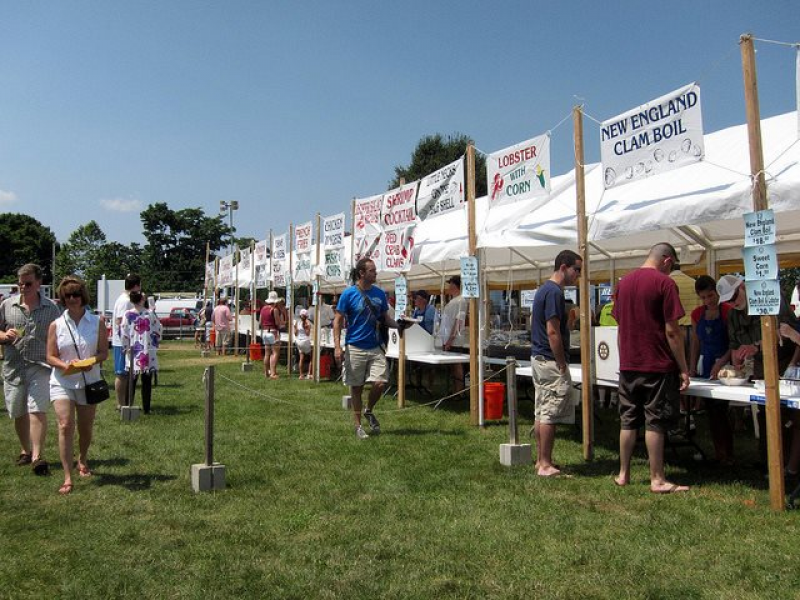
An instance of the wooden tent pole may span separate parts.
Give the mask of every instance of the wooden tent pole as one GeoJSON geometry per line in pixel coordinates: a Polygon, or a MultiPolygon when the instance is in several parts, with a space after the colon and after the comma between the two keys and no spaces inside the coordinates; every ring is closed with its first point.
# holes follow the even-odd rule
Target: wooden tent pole
{"type": "MultiPolygon", "coordinates": [[[[469,321],[470,375],[470,424],[479,425],[479,405],[478,386],[482,385],[482,375],[479,371],[478,361],[479,319],[478,298],[470,298],[468,315],[469,321]]],[[[470,256],[477,257],[476,215],[475,156],[474,142],[470,141],[467,146],[466,179],[466,186],[468,213],[468,236],[469,244],[468,248],[470,256]]]]}
{"type": "Polygon", "coordinates": [[[573,108],[577,216],[579,253],[583,262],[580,280],[580,335],[582,383],[581,387],[582,405],[582,420],[583,454],[585,460],[593,460],[593,377],[592,368],[593,356],[590,288],[589,277],[590,273],[588,235],[588,223],[586,213],[583,132],[583,117],[581,105],[573,108]]]}
{"type": "MultiPolygon", "coordinates": [[[[784,510],[785,506],[784,502],[785,488],[783,474],[782,437],[781,425],[777,347],[778,343],[777,320],[775,316],[761,316],[762,348],[765,381],[767,445],[770,497],[771,508],[775,510],[784,510]]],[[[753,206],[755,211],[768,209],[768,204],[763,162],[763,155],[754,47],[752,36],[744,35],[740,38],[749,144],[750,163],[752,182],[753,206]]]]}
{"type": "Polygon", "coordinates": [[[320,258],[320,233],[321,217],[319,212],[316,213],[316,258],[315,263],[317,267],[316,281],[317,285],[317,294],[314,299],[315,303],[314,331],[313,348],[313,374],[315,383],[319,383],[319,372],[321,348],[320,345],[321,339],[320,316],[322,297],[320,292],[321,284],[319,272],[320,258]]]}

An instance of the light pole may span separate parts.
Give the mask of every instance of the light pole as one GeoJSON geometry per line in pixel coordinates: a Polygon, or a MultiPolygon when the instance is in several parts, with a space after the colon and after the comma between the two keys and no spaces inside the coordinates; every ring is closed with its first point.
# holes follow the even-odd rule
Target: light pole
{"type": "Polygon", "coordinates": [[[233,252],[234,233],[233,216],[233,212],[239,208],[239,204],[237,200],[228,201],[220,200],[220,214],[223,215],[227,212],[229,217],[229,224],[231,232],[230,235],[231,238],[229,252],[233,252]]]}

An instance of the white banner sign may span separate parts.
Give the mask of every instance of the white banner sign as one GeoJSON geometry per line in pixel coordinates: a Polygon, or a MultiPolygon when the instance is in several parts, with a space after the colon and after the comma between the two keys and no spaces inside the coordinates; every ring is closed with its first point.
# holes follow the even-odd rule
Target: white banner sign
{"type": "Polygon", "coordinates": [[[384,232],[381,238],[381,245],[383,257],[383,270],[394,272],[405,272],[411,269],[412,263],[411,259],[414,243],[414,236],[415,225],[412,224],[404,229],[397,229],[384,232]]]}
{"type": "Polygon", "coordinates": [[[393,231],[406,228],[414,224],[416,220],[416,192],[418,182],[415,181],[396,188],[386,193],[383,197],[383,202],[381,216],[384,232],[393,231]]]}
{"type": "Polygon", "coordinates": [[[286,273],[288,264],[287,241],[287,233],[273,238],[272,262],[272,274],[273,282],[276,287],[286,287],[286,273]]]}
{"type": "Polygon", "coordinates": [[[240,249],[240,260],[237,266],[236,274],[239,287],[245,287],[249,286],[252,280],[252,269],[251,264],[252,256],[251,249],[249,248],[240,249]]]}
{"type": "Polygon", "coordinates": [[[550,192],[550,135],[546,134],[490,154],[487,160],[487,186],[490,203],[490,208],[521,201],[540,196],[547,196],[550,192]]]}
{"type": "Polygon", "coordinates": [[[324,279],[330,282],[340,282],[345,280],[344,267],[344,248],[334,248],[324,250],[325,260],[325,266],[324,279]]]}
{"type": "Polygon", "coordinates": [[[210,261],[212,262],[207,263],[205,267],[204,290],[211,290],[214,284],[215,270],[215,261],[210,261]]]}
{"type": "Polygon", "coordinates": [[[632,110],[601,123],[601,155],[606,189],[648,177],[700,161],[704,156],[702,117],[699,86],[693,83],[632,110]]]}
{"type": "Polygon", "coordinates": [[[345,213],[340,213],[323,219],[323,249],[336,248],[344,247],[345,223],[345,213]]]}
{"type": "Polygon", "coordinates": [[[382,250],[380,246],[381,228],[380,217],[383,195],[377,195],[355,201],[354,240],[354,263],[363,258],[369,258],[375,263],[378,271],[382,270],[382,250]]]}
{"type": "Polygon", "coordinates": [[[424,221],[427,217],[432,217],[463,209],[465,203],[464,184],[464,161],[463,157],[427,176],[421,180],[417,200],[417,211],[420,221],[424,221]]]}
{"type": "Polygon", "coordinates": [[[219,263],[218,287],[227,287],[233,285],[233,265],[234,255],[230,254],[220,258],[219,263]]]}
{"type": "Polygon", "coordinates": [[[298,253],[311,253],[311,248],[313,236],[313,226],[311,221],[295,227],[295,251],[298,253]]]}
{"type": "Polygon", "coordinates": [[[312,265],[311,250],[313,235],[313,228],[311,221],[295,227],[295,249],[293,281],[300,283],[306,283],[312,281],[312,265]]]}
{"type": "Polygon", "coordinates": [[[257,288],[266,288],[270,279],[270,267],[268,255],[268,241],[266,240],[256,242],[254,255],[255,269],[255,280],[257,288]]]}

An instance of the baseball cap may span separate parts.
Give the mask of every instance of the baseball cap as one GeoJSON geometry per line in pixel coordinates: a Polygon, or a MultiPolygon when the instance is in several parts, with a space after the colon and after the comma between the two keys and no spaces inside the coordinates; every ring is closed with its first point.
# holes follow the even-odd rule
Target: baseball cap
{"type": "Polygon", "coordinates": [[[739,286],[743,280],[739,277],[734,275],[724,275],[719,280],[716,287],[720,303],[729,301],[734,295],[739,286]]]}
{"type": "Polygon", "coordinates": [[[306,309],[301,309],[299,313],[300,316],[308,316],[308,310],[306,309]]]}
{"type": "Polygon", "coordinates": [[[430,298],[430,294],[427,291],[423,290],[418,290],[412,293],[414,297],[418,296],[423,298],[423,299],[427,300],[430,298]]]}

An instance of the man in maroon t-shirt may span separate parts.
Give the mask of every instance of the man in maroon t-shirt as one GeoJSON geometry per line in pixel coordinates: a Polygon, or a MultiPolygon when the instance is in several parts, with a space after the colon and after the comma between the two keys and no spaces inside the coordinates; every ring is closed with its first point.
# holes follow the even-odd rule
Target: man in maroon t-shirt
{"type": "Polygon", "coordinates": [[[683,334],[678,321],[685,314],[679,298],[678,287],[668,274],[679,265],[675,248],[666,242],[653,246],[643,266],[624,277],[618,285],[617,298],[612,313],[618,324],[618,343],[620,355],[619,406],[621,424],[620,439],[620,472],[614,483],[623,487],[630,482],[630,461],[636,442],[637,430],[644,425],[646,429],[645,439],[650,463],[651,492],[656,493],[684,492],[690,488],[667,482],[664,469],[664,446],[666,433],[675,426],[680,392],[686,389],[690,382],[686,361],[683,334]]]}

